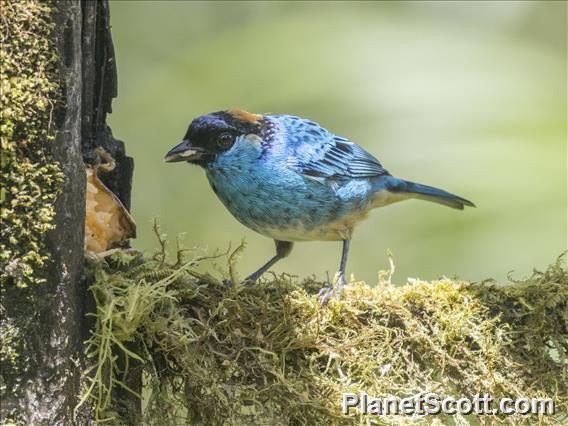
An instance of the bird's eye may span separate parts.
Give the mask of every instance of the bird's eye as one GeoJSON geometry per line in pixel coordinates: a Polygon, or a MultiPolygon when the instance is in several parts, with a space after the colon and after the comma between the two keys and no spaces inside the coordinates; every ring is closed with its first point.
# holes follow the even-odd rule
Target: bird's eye
{"type": "Polygon", "coordinates": [[[231,147],[234,141],[233,135],[229,133],[223,133],[218,137],[217,142],[217,144],[220,148],[225,149],[227,149],[231,147]]]}

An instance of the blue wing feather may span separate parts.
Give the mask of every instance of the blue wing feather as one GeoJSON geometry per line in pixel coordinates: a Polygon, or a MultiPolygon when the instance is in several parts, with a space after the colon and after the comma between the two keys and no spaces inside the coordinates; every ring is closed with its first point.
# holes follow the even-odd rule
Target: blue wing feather
{"type": "Polygon", "coordinates": [[[291,142],[292,154],[289,158],[289,164],[298,171],[306,176],[320,180],[330,179],[337,180],[359,178],[366,178],[390,174],[375,157],[356,144],[344,138],[334,135],[315,123],[301,118],[288,116],[287,117],[279,116],[287,122],[289,143],[291,142]]]}

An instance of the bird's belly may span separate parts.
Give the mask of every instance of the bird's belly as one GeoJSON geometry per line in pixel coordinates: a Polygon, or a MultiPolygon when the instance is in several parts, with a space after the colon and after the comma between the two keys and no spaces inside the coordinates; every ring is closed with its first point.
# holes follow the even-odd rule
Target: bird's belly
{"type": "Polygon", "coordinates": [[[310,227],[307,227],[302,224],[282,227],[270,227],[254,229],[259,233],[266,236],[277,240],[301,242],[302,241],[337,241],[351,239],[352,233],[355,225],[367,216],[368,210],[356,211],[346,214],[338,219],[310,227]]]}

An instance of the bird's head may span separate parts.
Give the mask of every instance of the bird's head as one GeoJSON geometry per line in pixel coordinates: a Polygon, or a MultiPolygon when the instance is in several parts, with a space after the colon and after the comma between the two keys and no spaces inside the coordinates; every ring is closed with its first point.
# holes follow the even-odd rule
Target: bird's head
{"type": "Polygon", "coordinates": [[[203,115],[194,119],[191,123],[181,143],[172,148],[165,156],[165,162],[179,162],[184,161],[204,167],[215,161],[218,155],[222,154],[244,139],[260,140],[265,124],[265,119],[262,115],[254,114],[241,110],[226,110],[203,115]]]}

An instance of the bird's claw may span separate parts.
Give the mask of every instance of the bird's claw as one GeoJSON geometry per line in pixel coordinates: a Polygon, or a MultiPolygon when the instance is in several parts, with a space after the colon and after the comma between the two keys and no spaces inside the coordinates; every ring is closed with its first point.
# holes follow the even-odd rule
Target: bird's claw
{"type": "Polygon", "coordinates": [[[327,285],[323,287],[322,287],[318,293],[317,295],[320,305],[323,306],[327,305],[327,304],[332,297],[334,293],[334,289],[331,285],[327,285]]]}
{"type": "Polygon", "coordinates": [[[339,275],[336,281],[334,287],[332,284],[324,286],[318,293],[317,298],[322,306],[326,306],[333,297],[336,301],[340,299],[341,293],[343,287],[346,283],[345,279],[343,275],[339,275]]]}

